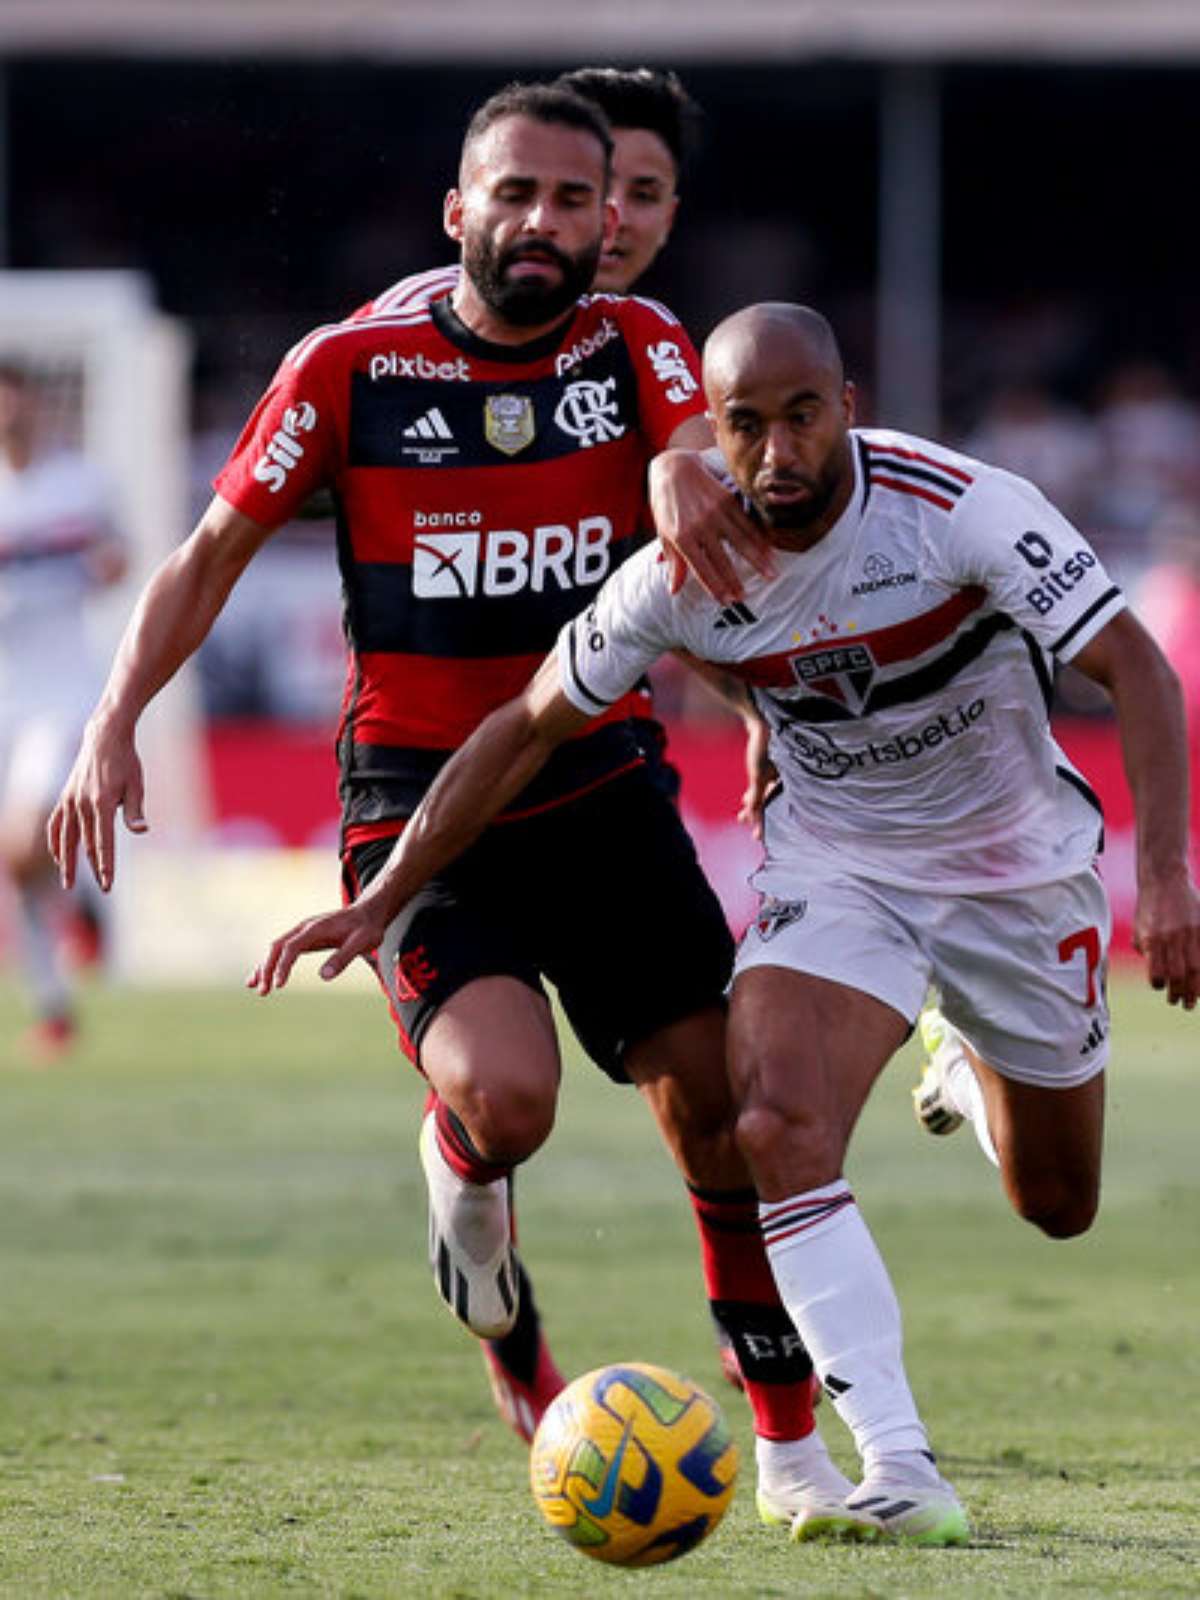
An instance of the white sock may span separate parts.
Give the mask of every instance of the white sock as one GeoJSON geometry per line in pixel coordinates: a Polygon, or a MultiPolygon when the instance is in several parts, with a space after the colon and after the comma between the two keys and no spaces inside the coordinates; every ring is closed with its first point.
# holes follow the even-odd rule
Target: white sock
{"type": "Polygon", "coordinates": [[[959,1035],[947,1025],[950,1038],[941,1048],[947,1052],[943,1075],[946,1097],[954,1109],[971,1123],[981,1149],[990,1162],[999,1169],[1000,1161],[990,1132],[982,1089],[959,1035]]]}
{"type": "Polygon", "coordinates": [[[57,950],[55,906],[61,892],[53,881],[39,880],[36,884],[19,886],[17,900],[21,933],[21,962],[40,1017],[67,1017],[71,1010],[71,995],[64,968],[57,950]]]}
{"type": "Polygon", "coordinates": [[[900,1309],[885,1266],[844,1180],[781,1201],[759,1204],[764,1242],[780,1295],[842,1420],[849,1426],[860,1455],[929,1449],[927,1434],[917,1412],[903,1367],[900,1309]]]}
{"type": "Polygon", "coordinates": [[[785,1498],[815,1490],[836,1497],[845,1496],[852,1486],[833,1461],[818,1430],[814,1428],[801,1439],[776,1441],[755,1436],[756,1463],[760,1486],[768,1492],[785,1498]]]}

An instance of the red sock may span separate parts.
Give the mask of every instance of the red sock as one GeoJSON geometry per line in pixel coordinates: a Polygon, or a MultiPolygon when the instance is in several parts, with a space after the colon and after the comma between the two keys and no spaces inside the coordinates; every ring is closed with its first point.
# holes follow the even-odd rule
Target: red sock
{"type": "Polygon", "coordinates": [[[432,1101],[439,1149],[450,1167],[463,1181],[479,1185],[487,1184],[511,1175],[511,1166],[489,1162],[478,1152],[461,1120],[431,1091],[426,1106],[427,1112],[432,1101]]]}
{"type": "Polygon", "coordinates": [[[732,1340],[753,1414],[756,1434],[771,1441],[804,1438],[814,1427],[811,1381],[813,1365],[779,1296],[763,1245],[759,1222],[757,1194],[753,1190],[721,1191],[688,1188],[700,1236],[704,1277],[713,1316],[732,1340]]]}

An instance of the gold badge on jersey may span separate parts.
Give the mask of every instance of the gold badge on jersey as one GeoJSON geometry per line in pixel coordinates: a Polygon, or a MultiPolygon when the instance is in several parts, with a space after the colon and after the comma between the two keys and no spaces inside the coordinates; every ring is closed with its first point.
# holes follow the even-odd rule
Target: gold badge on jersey
{"type": "Polygon", "coordinates": [[[517,454],[531,443],[535,436],[535,419],[532,401],[529,397],[510,394],[495,394],[487,397],[484,408],[485,437],[493,447],[509,456],[517,454]]]}

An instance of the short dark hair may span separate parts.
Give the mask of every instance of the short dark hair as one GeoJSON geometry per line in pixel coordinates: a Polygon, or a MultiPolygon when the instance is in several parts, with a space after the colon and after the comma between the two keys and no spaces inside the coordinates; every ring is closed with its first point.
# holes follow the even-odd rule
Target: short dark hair
{"type": "Polygon", "coordinates": [[[466,129],[462,147],[462,161],[464,165],[470,147],[499,122],[510,117],[521,116],[552,125],[561,125],[591,133],[602,146],[606,173],[611,164],[613,143],[607,119],[594,100],[587,98],[561,83],[525,82],[511,82],[494,94],[475,111],[466,129]]]}
{"type": "Polygon", "coordinates": [[[660,136],[673,158],[677,171],[682,171],[699,142],[700,106],[688,93],[676,72],[650,68],[582,67],[563,74],[555,82],[557,86],[567,87],[600,107],[612,127],[645,129],[660,136]]]}

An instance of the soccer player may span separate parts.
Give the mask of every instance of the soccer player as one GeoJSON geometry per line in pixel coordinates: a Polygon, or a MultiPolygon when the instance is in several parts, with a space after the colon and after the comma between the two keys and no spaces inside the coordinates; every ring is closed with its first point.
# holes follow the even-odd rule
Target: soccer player
{"type": "MultiPolygon", "coordinates": [[[[627,295],[656,260],[670,234],[678,210],[681,175],[692,149],[700,111],[675,73],[646,68],[583,67],[562,75],[555,84],[580,94],[599,107],[609,122],[613,145],[609,196],[616,210],[616,229],[601,251],[593,286],[599,292],[627,295]]],[[[505,1338],[480,1342],[497,1410],[520,1436],[528,1440],[543,1408],[562,1383],[545,1338],[530,1277],[523,1261],[517,1321],[505,1338]]],[[[679,798],[680,774],[667,757],[667,731],[654,715],[651,683],[643,678],[627,703],[634,735],[652,781],[674,802],[679,798]]],[[[456,264],[401,279],[354,314],[361,318],[390,315],[425,305],[452,292],[458,285],[461,267],[456,264]]],[[[736,1353],[718,1322],[715,1328],[723,1374],[733,1385],[742,1386],[736,1353]]],[[[749,727],[756,749],[760,741],[757,719],[749,727]]],[[[510,1189],[510,1203],[515,1221],[515,1198],[510,1189]]]]}
{"type": "Polygon", "coordinates": [[[760,908],[740,947],[730,1009],[729,1048],[740,1143],[756,1180],[765,1245],[784,1301],[861,1456],[864,1478],[834,1513],[798,1517],[793,1535],[892,1536],[924,1545],[964,1543],[969,1523],[955,1492],[939,1473],[903,1370],[899,1308],[887,1272],[843,1175],[848,1139],[877,1075],[908,1036],[932,981],[944,1015],[936,1089],[953,1115],[971,1119],[998,1165],[1014,1209],[1056,1239],[1084,1232],[1097,1210],[1109,1021],[1103,984],[1110,915],[1095,863],[1102,826],[1097,799],[1052,739],[1047,710],[1053,665],[1069,660],[1109,691],[1115,707],[1139,823],[1136,937],[1153,985],[1190,1010],[1200,995],[1200,900],[1187,872],[1187,750],[1178,680],[1081,535],[1026,481],[919,437],[853,426],[853,397],[830,325],[807,307],[754,306],[722,322],[705,347],[705,390],[725,470],[774,549],[776,577],[745,569],[743,600],[722,606],[694,581],[673,592],[670,569],[651,548],[630,559],[570,624],[526,692],[492,715],[442,773],[368,894],[351,909],[310,920],[276,942],[252,981],[263,994],[282,984],[301,951],[331,948],[325,978],[377,943],[385,927],[590,718],[603,715],[662,651],[685,648],[741,677],[769,723],[782,792],[767,808],[760,908]]]}
{"type": "Polygon", "coordinates": [[[19,364],[0,362],[0,856],[15,893],[22,963],[36,1018],[22,1040],[22,1051],[37,1063],[55,1060],[69,1048],[77,1031],[70,982],[60,949],[60,935],[70,915],[45,848],[45,827],[99,685],[99,674],[88,647],[84,611],[89,595],[123,576],[125,557],[103,476],[75,451],[43,448],[39,435],[39,391],[35,379],[19,364]]]}
{"type": "MultiPolygon", "coordinates": [[[[102,888],[113,882],[115,812],[136,832],[145,829],[135,729],[144,706],[202,640],[248,560],[319,486],[335,495],[351,661],[339,740],[347,893],[365,892],[439,769],[488,712],[522,688],[563,624],[639,542],[646,461],[664,446],[689,447],[708,439],[695,352],[671,313],[650,302],[583,296],[609,231],[607,127],[594,106],[567,90],[524,84],[497,94],[472,118],[444,221],[462,250],[464,273],[452,294],[429,305],[318,329],[293,349],[249,421],[196,531],[143,591],[49,832],[65,881],[72,882],[80,842],[102,888]]],[[[419,1142],[430,1193],[432,1258],[440,1293],[477,1336],[500,1339],[515,1327],[522,1277],[510,1237],[509,1176],[548,1136],[555,1110],[561,1060],[541,977],[551,979],[583,1047],[614,1079],[636,1083],[691,1189],[711,1306],[735,1339],[759,1438],[760,1502],[766,1521],[827,1505],[844,1487],[813,1426],[809,1364],[775,1290],[757,1227],[757,1200],[735,1142],[722,1027],[732,940],[676,812],[648,781],[620,705],[562,748],[486,837],[391,924],[376,958],[406,1048],[435,1091],[419,1142]],[[674,920],[678,937],[664,948],[661,908],[674,920]]]]}

